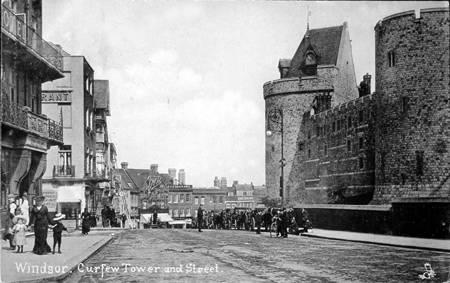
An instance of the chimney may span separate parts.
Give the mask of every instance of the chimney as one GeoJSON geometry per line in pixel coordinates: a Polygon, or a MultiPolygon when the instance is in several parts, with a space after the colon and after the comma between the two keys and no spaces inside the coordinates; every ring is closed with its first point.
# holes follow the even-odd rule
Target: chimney
{"type": "Polygon", "coordinates": [[[128,162],[122,162],[121,164],[121,168],[124,169],[128,169],[128,162]]]}
{"type": "Polygon", "coordinates": [[[150,168],[151,174],[158,174],[158,164],[151,164],[150,168]]]}
{"type": "Polygon", "coordinates": [[[371,92],[371,74],[370,76],[367,72],[366,75],[363,76],[363,80],[365,83],[367,87],[367,93],[365,94],[370,94],[371,92]]]}

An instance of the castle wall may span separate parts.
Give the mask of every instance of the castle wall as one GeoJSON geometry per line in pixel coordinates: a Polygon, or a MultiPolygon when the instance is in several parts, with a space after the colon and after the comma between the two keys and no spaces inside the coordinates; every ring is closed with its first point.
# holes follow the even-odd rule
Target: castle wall
{"type": "Polygon", "coordinates": [[[367,204],[371,199],[374,187],[374,139],[373,135],[374,119],[373,114],[374,98],[370,96],[365,96],[337,106],[329,110],[313,115],[308,112],[304,113],[297,142],[297,152],[290,173],[288,187],[291,194],[291,204],[296,205],[303,203],[325,203],[367,204]]]}
{"type": "Polygon", "coordinates": [[[375,141],[376,145],[375,173],[376,187],[373,204],[388,203],[396,199],[415,198],[425,200],[431,198],[440,198],[449,199],[450,191],[450,108],[449,85],[449,13],[448,9],[428,9],[420,11],[420,17],[416,18],[414,11],[393,15],[379,22],[375,28],[376,50],[376,70],[377,116],[375,141]],[[394,54],[394,64],[390,59],[389,54],[394,54]]]}

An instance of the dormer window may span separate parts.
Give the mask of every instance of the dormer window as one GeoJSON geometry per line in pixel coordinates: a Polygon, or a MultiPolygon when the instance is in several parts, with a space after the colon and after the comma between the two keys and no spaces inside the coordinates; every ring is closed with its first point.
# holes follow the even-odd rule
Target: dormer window
{"type": "Polygon", "coordinates": [[[317,59],[315,53],[312,51],[308,51],[305,56],[304,66],[303,71],[305,74],[305,75],[312,76],[317,74],[317,59]]]}
{"type": "Polygon", "coordinates": [[[310,53],[307,53],[305,60],[305,65],[308,66],[312,65],[316,65],[316,58],[313,52],[308,52],[310,53]]]}

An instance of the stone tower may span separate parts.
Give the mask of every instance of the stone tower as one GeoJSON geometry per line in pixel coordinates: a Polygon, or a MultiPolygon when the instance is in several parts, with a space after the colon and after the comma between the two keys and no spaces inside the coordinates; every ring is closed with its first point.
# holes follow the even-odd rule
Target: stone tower
{"type": "Polygon", "coordinates": [[[288,183],[288,178],[298,146],[297,141],[301,134],[299,130],[302,122],[302,116],[312,105],[316,97],[331,97],[330,107],[358,97],[358,92],[353,63],[350,38],[347,23],[340,26],[307,30],[307,31],[292,59],[283,59],[279,61],[280,79],[268,82],[263,85],[266,113],[266,130],[270,130],[272,134],[266,137],[266,185],[271,197],[279,197],[280,182],[284,186],[284,203],[289,203],[293,196],[288,183]],[[284,173],[282,179],[280,165],[282,144],[283,139],[284,173]],[[281,123],[283,127],[283,137],[281,133],[281,123]]]}
{"type": "Polygon", "coordinates": [[[449,200],[450,190],[450,108],[449,85],[449,8],[422,9],[419,13],[409,11],[386,17],[375,26],[376,52],[376,81],[377,113],[375,141],[376,146],[375,159],[375,191],[373,203],[388,203],[392,200],[410,198],[421,200],[441,198],[449,200]]]}

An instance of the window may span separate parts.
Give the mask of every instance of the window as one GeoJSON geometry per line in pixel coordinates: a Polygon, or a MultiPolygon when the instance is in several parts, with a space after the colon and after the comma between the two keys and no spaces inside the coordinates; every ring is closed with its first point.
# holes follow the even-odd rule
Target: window
{"type": "Polygon", "coordinates": [[[190,202],[190,194],[187,193],[186,196],[186,202],[190,202]]]}
{"type": "Polygon", "coordinates": [[[347,140],[347,151],[350,152],[351,152],[351,141],[349,140],[347,140]]]}
{"type": "Polygon", "coordinates": [[[199,204],[199,200],[198,197],[195,197],[194,200],[194,204],[198,205],[199,204]]]}
{"type": "Polygon", "coordinates": [[[188,208],[186,210],[186,215],[187,217],[191,216],[191,210],[192,209],[188,208]]]}
{"type": "Polygon", "coordinates": [[[406,112],[408,109],[408,99],[409,101],[408,97],[402,97],[401,102],[402,112],[406,112]]]}
{"type": "Polygon", "coordinates": [[[328,150],[327,145],[328,144],[324,144],[324,155],[327,156],[328,155],[328,151],[326,150],[328,150]]]}
{"type": "Polygon", "coordinates": [[[363,169],[364,167],[364,157],[360,156],[362,157],[359,157],[359,169],[363,169]]]}
{"type": "Polygon", "coordinates": [[[219,203],[221,203],[222,205],[224,198],[223,196],[219,196],[219,203]]]}
{"type": "Polygon", "coordinates": [[[179,198],[178,194],[175,194],[174,197],[173,201],[174,203],[178,203],[179,198]]]}
{"type": "Polygon", "coordinates": [[[336,130],[336,122],[333,122],[332,125],[332,132],[335,132],[336,130]]]}
{"type": "Polygon", "coordinates": [[[171,195],[169,195],[168,202],[168,203],[172,203],[173,196],[171,195]]]}
{"type": "Polygon", "coordinates": [[[174,217],[178,217],[178,209],[174,209],[173,212],[174,217]]]}
{"type": "Polygon", "coordinates": [[[360,110],[359,113],[358,118],[359,116],[359,123],[362,123],[364,119],[364,114],[363,110],[360,110]]]}
{"type": "Polygon", "coordinates": [[[423,175],[424,159],[424,152],[422,151],[416,151],[416,174],[417,176],[421,176],[423,175]]]}
{"type": "Polygon", "coordinates": [[[184,198],[185,195],[184,194],[180,194],[180,203],[184,203],[185,197],[184,198]]]}
{"type": "Polygon", "coordinates": [[[360,150],[364,148],[364,138],[363,137],[359,137],[359,148],[360,150]]]}
{"type": "Polygon", "coordinates": [[[352,120],[351,116],[348,116],[347,121],[347,127],[350,128],[352,127],[352,120]]]}
{"type": "Polygon", "coordinates": [[[394,67],[396,63],[396,60],[394,51],[390,51],[389,53],[388,51],[388,63],[389,67],[394,67]]]}
{"type": "Polygon", "coordinates": [[[205,203],[205,198],[203,195],[201,198],[201,202],[200,202],[203,206],[205,203]]]}

